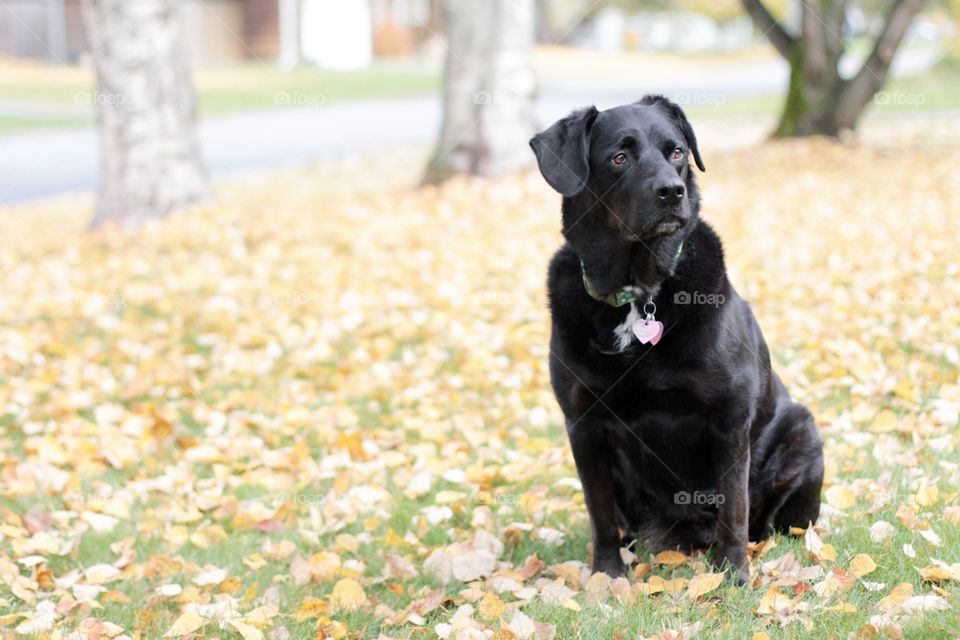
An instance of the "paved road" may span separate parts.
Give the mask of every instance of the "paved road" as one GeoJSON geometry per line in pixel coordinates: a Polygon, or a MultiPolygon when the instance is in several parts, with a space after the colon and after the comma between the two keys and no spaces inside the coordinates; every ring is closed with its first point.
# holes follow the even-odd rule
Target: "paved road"
{"type": "MultiPolygon", "coordinates": [[[[315,107],[289,108],[227,116],[203,121],[200,127],[201,146],[207,165],[215,177],[303,163],[344,153],[410,145],[429,145],[440,129],[440,102],[436,94],[406,98],[336,103],[315,107]]],[[[88,125],[47,130],[15,133],[0,137],[0,205],[66,192],[95,190],[98,179],[99,157],[94,129],[88,125]]],[[[547,124],[575,108],[590,104],[604,108],[631,101],[648,92],[664,93],[686,103],[705,104],[744,96],[779,93],[786,84],[787,68],[778,60],[770,60],[678,78],[671,82],[657,81],[657,86],[645,86],[643,79],[630,79],[614,87],[608,81],[564,87],[548,82],[538,99],[538,117],[547,124]]],[[[936,60],[910,65],[924,67],[936,60]]]]}

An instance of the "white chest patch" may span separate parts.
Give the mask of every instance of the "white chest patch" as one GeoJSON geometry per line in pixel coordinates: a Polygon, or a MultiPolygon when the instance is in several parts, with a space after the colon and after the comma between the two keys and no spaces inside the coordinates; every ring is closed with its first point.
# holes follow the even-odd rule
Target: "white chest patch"
{"type": "Polygon", "coordinates": [[[635,302],[630,302],[630,310],[624,322],[617,326],[614,330],[616,344],[618,351],[623,351],[628,347],[635,337],[633,331],[633,327],[641,318],[641,314],[637,307],[635,302]]]}

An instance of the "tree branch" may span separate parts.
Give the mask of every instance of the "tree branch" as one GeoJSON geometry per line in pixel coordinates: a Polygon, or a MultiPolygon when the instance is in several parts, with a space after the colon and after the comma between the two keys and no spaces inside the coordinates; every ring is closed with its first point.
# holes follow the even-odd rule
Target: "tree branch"
{"type": "Polygon", "coordinates": [[[875,93],[881,89],[885,81],[887,73],[897,50],[916,13],[922,8],[926,0],[895,0],[888,13],[887,19],[871,53],[858,73],[846,83],[839,102],[838,119],[842,122],[853,122],[875,93]]]}
{"type": "Polygon", "coordinates": [[[822,89],[827,73],[827,39],[834,35],[826,32],[829,30],[807,0],[801,3],[801,35],[804,45],[804,65],[807,83],[822,89]]]}
{"type": "Polygon", "coordinates": [[[761,0],[741,0],[742,5],[757,29],[763,33],[782,56],[789,59],[795,40],[773,16],[761,0]]]}

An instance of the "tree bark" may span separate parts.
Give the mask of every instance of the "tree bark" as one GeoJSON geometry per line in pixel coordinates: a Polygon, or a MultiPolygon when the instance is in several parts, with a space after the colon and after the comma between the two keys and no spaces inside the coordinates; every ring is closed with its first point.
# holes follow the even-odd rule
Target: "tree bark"
{"type": "Polygon", "coordinates": [[[839,73],[839,62],[845,51],[842,29],[848,0],[804,0],[801,4],[801,33],[794,37],[774,18],[760,0],[741,0],[757,29],[761,30],[790,65],[790,78],[784,105],[774,137],[821,135],[836,137],[844,130],[855,128],[862,114],[876,93],[882,88],[894,56],[913,18],[923,5],[925,0],[893,0],[883,31],[877,39],[873,51],[857,74],[847,81],[839,73]]]}
{"type": "Polygon", "coordinates": [[[424,182],[434,183],[460,173],[490,176],[501,175],[529,162],[528,140],[536,131],[533,107],[534,76],[531,63],[531,53],[534,36],[534,0],[444,0],[444,9],[448,47],[446,58],[443,98],[444,117],[439,141],[424,182]]]}
{"type": "Polygon", "coordinates": [[[853,129],[866,107],[884,84],[892,61],[913,19],[922,7],[926,0],[897,0],[890,8],[884,27],[864,65],[858,72],[845,86],[837,105],[837,119],[841,127],[853,129]]]}
{"type": "Polygon", "coordinates": [[[150,219],[209,200],[210,194],[207,177],[200,158],[195,121],[195,99],[185,55],[179,0],[83,0],[83,16],[97,77],[97,88],[94,97],[98,116],[102,174],[93,227],[115,222],[129,229],[136,229],[150,219]]]}
{"type": "Polygon", "coordinates": [[[742,0],[742,4],[757,29],[763,33],[782,56],[789,59],[792,54],[795,40],[773,16],[766,7],[761,0],[742,0]]]}

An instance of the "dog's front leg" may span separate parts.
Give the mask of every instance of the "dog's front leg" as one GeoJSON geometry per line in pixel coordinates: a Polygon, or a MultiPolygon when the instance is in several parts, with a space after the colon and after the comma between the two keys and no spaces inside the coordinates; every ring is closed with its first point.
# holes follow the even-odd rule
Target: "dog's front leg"
{"type": "Polygon", "coordinates": [[[743,585],[749,581],[749,570],[747,559],[749,504],[748,488],[750,459],[749,438],[746,426],[738,426],[730,431],[720,434],[713,448],[713,459],[717,489],[718,521],[714,565],[722,569],[728,569],[738,584],[743,585]]]}
{"type": "Polygon", "coordinates": [[[596,421],[584,419],[575,424],[568,424],[567,432],[579,477],[583,488],[585,501],[591,523],[593,550],[593,572],[604,572],[613,577],[624,576],[625,567],[620,555],[620,537],[615,517],[615,495],[611,462],[613,456],[603,424],[596,421]]]}

